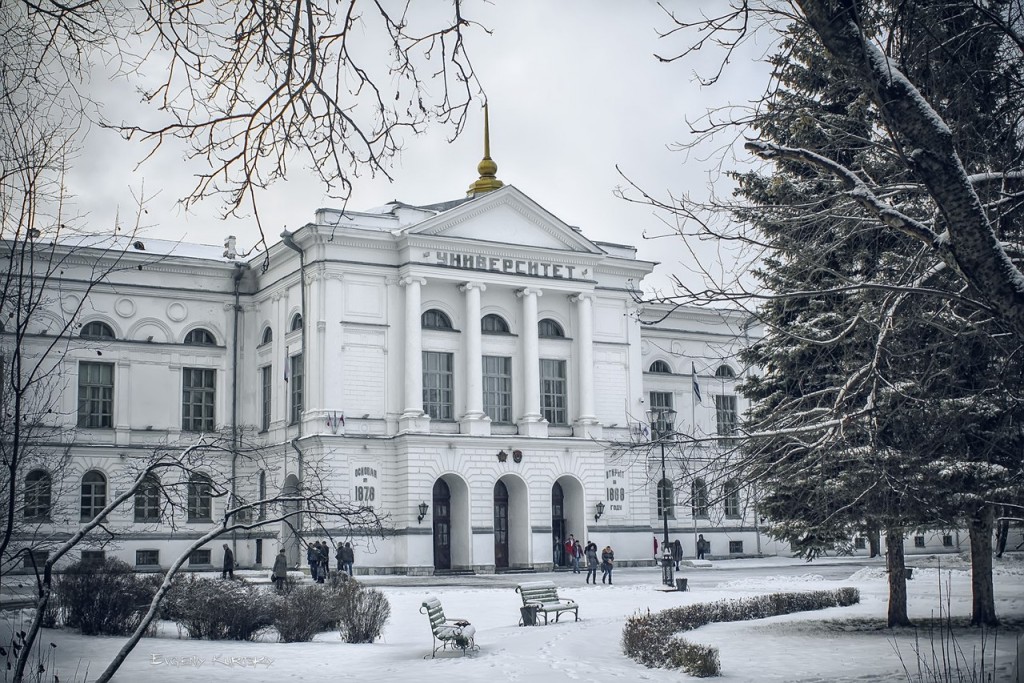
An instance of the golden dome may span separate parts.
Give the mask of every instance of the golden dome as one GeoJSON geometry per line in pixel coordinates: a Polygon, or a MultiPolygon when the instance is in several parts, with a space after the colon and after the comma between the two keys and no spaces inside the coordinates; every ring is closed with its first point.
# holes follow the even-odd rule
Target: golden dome
{"type": "Polygon", "coordinates": [[[484,130],[484,155],[477,168],[480,177],[470,185],[467,194],[470,196],[474,196],[501,188],[505,184],[500,180],[496,178],[497,164],[491,159],[489,151],[489,128],[488,105],[484,104],[485,121],[484,130]]]}

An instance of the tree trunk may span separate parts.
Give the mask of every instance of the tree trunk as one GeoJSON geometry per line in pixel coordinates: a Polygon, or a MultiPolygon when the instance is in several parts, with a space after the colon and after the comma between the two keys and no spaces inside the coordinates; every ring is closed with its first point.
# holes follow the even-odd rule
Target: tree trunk
{"type": "Polygon", "coordinates": [[[867,532],[867,536],[869,544],[870,558],[876,557],[881,553],[880,544],[880,533],[878,529],[872,529],[867,532]]]}
{"type": "MultiPolygon", "coordinates": [[[[1000,559],[1005,551],[1008,538],[1010,520],[1007,518],[1002,518],[996,521],[996,557],[1000,559]]],[[[1004,514],[1006,514],[1005,509],[1004,510],[1004,514]]]]}
{"type": "Polygon", "coordinates": [[[992,569],[992,534],[994,513],[991,506],[983,506],[975,511],[971,518],[969,527],[971,552],[973,602],[971,624],[977,626],[996,626],[999,622],[995,614],[992,569]]]}
{"type": "Polygon", "coordinates": [[[903,530],[899,528],[888,528],[886,532],[886,562],[889,581],[889,598],[887,623],[888,627],[913,625],[907,614],[907,598],[903,543],[903,530]]]}

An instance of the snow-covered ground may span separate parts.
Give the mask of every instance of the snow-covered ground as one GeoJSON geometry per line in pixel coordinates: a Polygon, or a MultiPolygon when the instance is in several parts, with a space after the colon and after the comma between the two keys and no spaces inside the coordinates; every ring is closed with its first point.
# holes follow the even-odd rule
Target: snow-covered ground
{"type": "MultiPolygon", "coordinates": [[[[623,655],[620,642],[624,620],[631,614],[698,602],[745,597],[763,593],[855,586],[862,592],[860,605],[754,621],[711,625],[685,635],[687,639],[719,647],[724,681],[872,682],[919,680],[916,650],[925,655],[930,667],[934,657],[958,658],[961,666],[991,675],[977,680],[1024,683],[1024,557],[1008,555],[995,563],[996,610],[1007,626],[984,637],[978,629],[955,628],[955,642],[924,629],[883,629],[887,605],[887,576],[878,561],[832,560],[809,564],[786,558],[722,561],[707,567],[683,569],[694,590],[685,593],[661,591],[657,569],[617,569],[614,586],[583,585],[584,576],[565,573],[436,580],[412,577],[365,577],[365,582],[382,590],[390,601],[393,615],[381,639],[373,644],[345,644],[335,632],[322,633],[311,643],[281,644],[271,635],[256,643],[181,640],[173,624],[162,624],[161,637],[144,639],[121,668],[115,681],[173,683],[221,681],[414,681],[418,683],[452,683],[464,681],[518,681],[544,683],[565,679],[587,681],[679,681],[688,677],[678,671],[646,669],[623,655]],[[518,627],[520,599],[513,587],[517,580],[554,579],[561,594],[580,602],[580,620],[527,628],[518,627]],[[427,595],[439,597],[448,617],[464,617],[476,625],[479,651],[468,656],[446,653],[430,660],[431,639],[426,618],[418,609],[427,595]]],[[[955,617],[968,617],[971,603],[969,567],[960,557],[907,558],[916,571],[908,585],[910,617],[921,619],[949,611],[955,617]]],[[[88,637],[62,631],[46,631],[42,638],[62,681],[94,679],[125,639],[88,637]]]]}

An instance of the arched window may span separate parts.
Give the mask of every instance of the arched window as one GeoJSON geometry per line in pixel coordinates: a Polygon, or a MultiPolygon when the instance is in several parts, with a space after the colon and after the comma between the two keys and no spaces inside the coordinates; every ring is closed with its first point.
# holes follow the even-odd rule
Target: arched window
{"type": "Polygon", "coordinates": [[[213,334],[204,328],[197,328],[188,332],[184,340],[184,344],[189,345],[197,345],[212,346],[216,345],[216,340],[213,334]]]}
{"type": "Polygon", "coordinates": [[[107,482],[105,477],[100,471],[91,470],[82,477],[80,506],[81,510],[81,521],[89,521],[95,518],[106,505],[107,482]]]}
{"type": "Polygon", "coordinates": [[[483,317],[481,321],[481,332],[487,334],[508,334],[510,331],[508,324],[501,316],[494,314],[488,314],[483,317]]]}
{"type": "Polygon", "coordinates": [[[115,335],[111,327],[107,324],[101,321],[93,321],[83,325],[80,333],[80,337],[90,339],[96,339],[111,340],[115,339],[115,335]]]}
{"type": "Polygon", "coordinates": [[[29,519],[49,519],[51,510],[51,502],[52,480],[49,473],[40,469],[29,471],[25,479],[24,503],[24,516],[29,519]]]}
{"type": "Polygon", "coordinates": [[[188,487],[188,501],[187,506],[188,521],[212,521],[212,481],[206,474],[197,473],[190,476],[188,487]]]}
{"type": "Polygon", "coordinates": [[[738,518],[741,516],[740,511],[740,502],[739,485],[736,480],[728,480],[723,486],[724,513],[727,518],[738,518]]]}
{"type": "Polygon", "coordinates": [[[715,377],[728,379],[736,377],[734,370],[730,366],[723,364],[717,368],[715,373],[715,377]]]}
{"type": "Polygon", "coordinates": [[[667,362],[662,360],[656,360],[650,365],[649,370],[650,373],[671,374],[671,369],[667,362]]]}
{"type": "Polygon", "coordinates": [[[665,517],[674,518],[674,492],[672,482],[668,479],[663,479],[658,482],[657,489],[657,508],[659,520],[665,517]]]}
{"type": "Polygon", "coordinates": [[[269,344],[273,341],[273,335],[272,330],[269,326],[263,330],[260,345],[264,345],[269,344]]]}
{"type": "Polygon", "coordinates": [[[698,478],[693,481],[691,488],[691,497],[692,513],[694,517],[708,517],[708,496],[707,487],[703,479],[698,478]]]}
{"type": "Polygon", "coordinates": [[[547,318],[539,321],[538,326],[538,336],[544,338],[564,338],[565,334],[563,329],[559,323],[551,319],[547,318]]]}
{"type": "Polygon", "coordinates": [[[158,477],[152,472],[145,476],[135,494],[134,521],[139,522],[156,522],[160,520],[160,482],[158,477]]]}
{"type": "Polygon", "coordinates": [[[430,309],[421,314],[421,327],[425,329],[446,330],[451,330],[453,327],[450,318],[442,311],[435,309],[430,309]]]}
{"type": "Polygon", "coordinates": [[[301,313],[297,313],[292,317],[289,329],[290,332],[301,331],[303,324],[303,319],[301,313]]]}

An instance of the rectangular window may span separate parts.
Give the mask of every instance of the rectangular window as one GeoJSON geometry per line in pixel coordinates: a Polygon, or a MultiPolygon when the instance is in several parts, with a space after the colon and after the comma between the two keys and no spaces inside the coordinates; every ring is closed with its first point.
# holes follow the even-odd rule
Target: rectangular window
{"type": "Polygon", "coordinates": [[[552,425],[568,425],[567,398],[567,363],[563,360],[540,359],[541,407],[543,417],[552,425]]]}
{"type": "Polygon", "coordinates": [[[726,518],[740,518],[740,497],[739,492],[734,483],[729,482],[726,487],[724,493],[724,510],[726,518]]]}
{"type": "Polygon", "coordinates": [[[948,535],[943,535],[942,543],[944,547],[953,547],[953,536],[946,534],[948,535]]]}
{"type": "Polygon", "coordinates": [[[189,556],[189,565],[211,565],[211,550],[207,549],[199,549],[193,551],[189,556]]]}
{"type": "Polygon", "coordinates": [[[99,550],[83,550],[81,553],[81,566],[87,566],[94,567],[103,565],[105,561],[105,551],[99,550]]]}
{"type": "Polygon", "coordinates": [[[49,552],[44,550],[33,550],[27,553],[26,553],[23,559],[23,568],[28,569],[37,569],[41,570],[49,556],[49,552]]]}
{"type": "Polygon", "coordinates": [[[289,358],[290,366],[289,390],[290,398],[290,424],[295,424],[299,422],[303,408],[303,354],[298,354],[289,358]]]}
{"type": "Polygon", "coordinates": [[[79,365],[79,405],[77,426],[83,428],[112,428],[113,395],[114,391],[114,365],[110,363],[82,362],[79,365]]]}
{"type": "Polygon", "coordinates": [[[261,403],[261,408],[260,431],[268,431],[270,426],[271,416],[272,382],[271,384],[272,372],[272,367],[268,365],[260,369],[261,403]]]}
{"type": "Polygon", "coordinates": [[[212,369],[183,368],[182,419],[182,431],[209,432],[215,429],[214,409],[215,405],[215,393],[216,371],[212,369]]]}
{"type": "Polygon", "coordinates": [[[926,544],[925,543],[925,537],[921,535],[914,536],[914,548],[924,548],[926,544]]]}
{"type": "Polygon", "coordinates": [[[136,553],[135,566],[159,566],[159,551],[146,549],[147,550],[137,550],[136,553]]]}
{"type": "Polygon", "coordinates": [[[856,550],[865,550],[866,546],[865,538],[861,537],[856,537],[854,540],[854,546],[856,550]]]}
{"type": "Polygon", "coordinates": [[[649,393],[650,408],[652,417],[651,432],[651,438],[655,440],[672,433],[674,429],[674,425],[671,420],[671,417],[665,413],[674,409],[673,392],[652,392],[649,393]]]}
{"type": "Polygon", "coordinates": [[[729,541],[729,554],[743,554],[743,541],[729,541]]]}
{"type": "Polygon", "coordinates": [[[454,357],[452,353],[435,352],[423,352],[422,356],[423,368],[423,409],[432,419],[441,420],[454,420],[454,415],[453,395],[454,379],[453,371],[454,363],[454,357]]]}
{"type": "MultiPolygon", "coordinates": [[[[735,395],[714,395],[715,403],[717,427],[717,433],[719,437],[729,437],[735,434],[737,426],[737,401],[735,395]]],[[[727,439],[723,439],[718,442],[722,445],[727,445],[731,442],[727,439]]]]}
{"type": "Polygon", "coordinates": [[[495,423],[512,423],[512,359],[508,357],[483,356],[483,408],[486,415],[495,423]]]}

